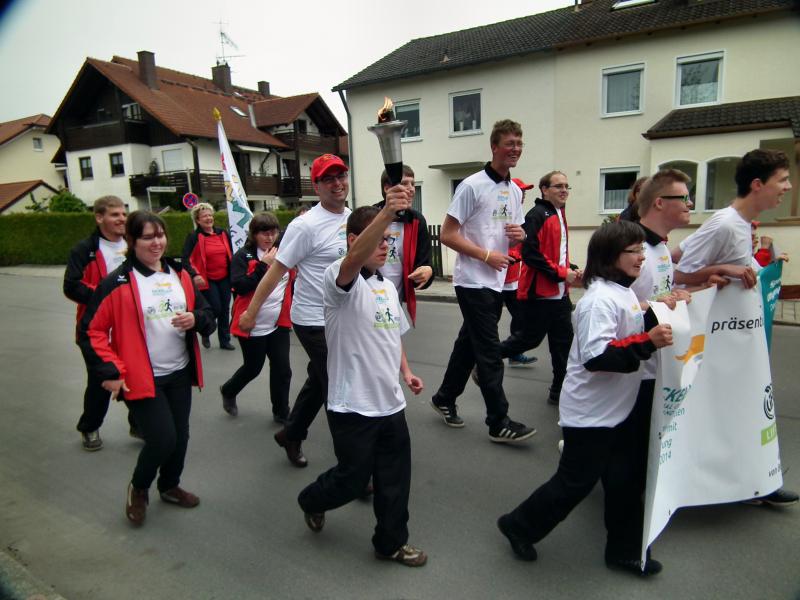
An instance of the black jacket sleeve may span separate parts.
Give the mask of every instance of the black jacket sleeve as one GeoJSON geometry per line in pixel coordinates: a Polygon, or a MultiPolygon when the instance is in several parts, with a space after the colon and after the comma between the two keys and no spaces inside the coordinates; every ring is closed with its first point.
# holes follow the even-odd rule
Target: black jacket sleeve
{"type": "Polygon", "coordinates": [[[561,282],[565,280],[559,276],[558,271],[554,268],[553,263],[558,264],[558,256],[555,261],[546,259],[541,250],[539,234],[544,226],[547,218],[544,210],[539,207],[534,206],[526,215],[523,227],[526,234],[526,238],[522,243],[521,253],[524,263],[549,279],[556,282],[561,282]]]}
{"type": "Polygon", "coordinates": [[[63,292],[68,299],[80,304],[87,304],[91,298],[94,290],[82,282],[85,270],[91,261],[91,247],[87,240],[83,240],[74,246],[70,252],[63,282],[63,292]]]}
{"type": "Polygon", "coordinates": [[[198,241],[198,234],[196,230],[188,234],[185,241],[182,253],[181,265],[186,271],[193,279],[198,273],[193,267],[190,260],[191,255],[198,241]]]}
{"type": "Polygon", "coordinates": [[[217,326],[215,317],[211,308],[203,294],[198,291],[195,286],[195,309],[192,311],[195,317],[195,323],[194,330],[198,332],[201,336],[208,337],[215,331],[217,326]]]}
{"type": "Polygon", "coordinates": [[[253,255],[249,249],[244,247],[235,253],[232,260],[230,269],[231,277],[231,286],[234,294],[239,295],[245,295],[254,291],[267,271],[267,265],[259,260],[253,272],[248,274],[248,265],[253,255]]]}
{"type": "Polygon", "coordinates": [[[603,353],[584,363],[584,367],[591,372],[601,371],[621,373],[632,373],[638,369],[641,361],[647,360],[657,349],[650,339],[647,333],[642,333],[622,339],[610,342],[603,353]]]}
{"type": "MultiPolygon", "coordinates": [[[[426,220],[422,214],[414,210],[414,215],[419,221],[418,227],[416,252],[414,264],[414,269],[423,266],[432,267],[431,255],[432,253],[431,244],[431,240],[426,220]]],[[[433,282],[434,277],[432,276],[427,282],[417,290],[428,288],[433,282]]]]}

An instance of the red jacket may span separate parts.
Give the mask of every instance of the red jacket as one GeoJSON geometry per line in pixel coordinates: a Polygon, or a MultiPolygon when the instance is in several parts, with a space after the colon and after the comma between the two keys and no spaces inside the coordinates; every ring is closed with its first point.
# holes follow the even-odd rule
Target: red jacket
{"type": "MultiPolygon", "coordinates": [[[[182,261],[191,278],[200,275],[206,283],[202,286],[198,286],[198,289],[203,290],[208,289],[208,280],[206,257],[206,239],[209,235],[198,228],[187,235],[184,246],[182,256],[182,261]]],[[[232,246],[228,232],[220,228],[214,227],[213,232],[222,236],[223,241],[227,254],[229,266],[232,258],[232,246]]]]}
{"type": "Polygon", "coordinates": [[[76,328],[86,310],[86,306],[91,298],[94,291],[102,279],[108,275],[106,268],[106,262],[99,248],[101,234],[97,227],[91,236],[77,243],[70,252],[63,282],[63,292],[67,298],[77,303],[76,328]]]}
{"type": "MultiPolygon", "coordinates": [[[[144,320],[136,279],[132,273],[133,268],[146,275],[153,272],[131,256],[109,276],[102,280],[88,305],[80,324],[78,342],[90,371],[101,381],[123,379],[130,391],[124,392],[124,400],[136,400],[155,397],[155,384],[147,347],[144,320]]],[[[209,336],[216,328],[212,311],[201,294],[197,294],[188,273],[175,263],[167,259],[164,266],[177,271],[186,297],[187,307],[195,316],[195,329],[186,333],[186,339],[194,385],[203,387],[202,366],[196,332],[209,336]]]]}
{"type": "MultiPolygon", "coordinates": [[[[268,266],[257,258],[256,248],[246,243],[241,249],[236,252],[231,263],[231,286],[235,295],[231,323],[231,333],[238,337],[249,337],[251,333],[239,329],[239,318],[247,308],[259,283],[268,270],[268,266]]],[[[290,312],[292,300],[292,290],[296,272],[292,268],[289,272],[290,278],[284,294],[283,303],[277,322],[277,327],[291,328],[290,312]]]]}
{"type": "MultiPolygon", "coordinates": [[[[517,294],[519,301],[553,296],[559,293],[559,283],[565,282],[568,269],[574,267],[569,263],[568,236],[567,231],[567,253],[565,266],[559,266],[561,238],[561,227],[556,208],[549,202],[542,199],[536,199],[534,207],[526,214],[524,228],[527,236],[521,247],[523,261],[517,294]]],[[[559,209],[566,228],[567,223],[564,208],[559,209]]],[[[565,285],[565,295],[567,295],[569,286],[565,285]]]]}

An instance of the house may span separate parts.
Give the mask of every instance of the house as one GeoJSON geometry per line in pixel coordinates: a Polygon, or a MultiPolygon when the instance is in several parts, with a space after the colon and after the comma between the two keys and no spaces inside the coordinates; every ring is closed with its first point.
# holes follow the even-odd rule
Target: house
{"type": "Polygon", "coordinates": [[[253,208],[269,208],[316,200],[310,180],[310,164],[319,153],[339,151],[346,142],[346,133],[320,96],[314,93],[282,98],[271,94],[269,82],[261,81],[256,91],[233,85],[228,64],[212,66],[211,80],[156,65],[153,52],[139,51],[137,61],[116,56],[109,61],[87,58],[47,129],[61,140],[72,192],[87,202],[106,194],[118,195],[132,208],[180,207],[182,196],[189,191],[220,207],[225,199],[214,108],[219,109],[240,178],[253,208]]]}
{"type": "Polygon", "coordinates": [[[30,207],[54,195],[57,191],[54,187],[41,180],[34,180],[30,181],[25,181],[5,183],[0,183],[0,214],[8,214],[26,211],[30,207]]]}
{"type": "Polygon", "coordinates": [[[38,114],[7,122],[0,123],[0,184],[23,183],[41,180],[54,189],[65,187],[64,165],[54,165],[51,161],[59,149],[59,139],[45,132],[50,123],[50,116],[43,114],[38,114]]]}
{"type": "MultiPolygon", "coordinates": [[[[668,165],[683,169],[693,178],[694,208],[691,227],[678,231],[670,243],[678,242],[735,195],[732,174],[738,157],[756,147],[778,148],[790,155],[793,190],[777,209],[762,215],[761,233],[772,236],[780,248],[800,258],[800,72],[791,61],[800,47],[800,5],[794,0],[583,0],[565,8],[475,28],[411,41],[333,88],[345,92],[351,120],[350,137],[356,204],[373,202],[381,160],[375,151],[376,142],[367,129],[386,95],[396,101],[398,118],[409,121],[403,145],[404,161],[414,167],[419,182],[418,199],[429,223],[442,223],[455,185],[489,159],[489,134],[496,119],[511,118],[522,123],[526,148],[514,174],[531,183],[553,168],[566,172],[573,187],[567,210],[573,259],[583,266],[588,238],[601,221],[624,208],[628,187],[638,177],[668,165]]],[[[795,260],[784,270],[784,282],[800,283],[800,268],[795,260]]],[[[453,254],[445,249],[445,272],[452,272],[453,254]]]]}

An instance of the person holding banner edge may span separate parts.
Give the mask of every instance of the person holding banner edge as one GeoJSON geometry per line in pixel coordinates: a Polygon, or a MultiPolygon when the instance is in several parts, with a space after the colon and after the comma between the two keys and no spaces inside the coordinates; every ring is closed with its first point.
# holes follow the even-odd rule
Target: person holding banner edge
{"type": "MultiPolygon", "coordinates": [[[[682,244],[682,253],[675,274],[675,285],[698,285],[713,275],[741,280],[745,288],[753,288],[757,282],[757,276],[753,266],[752,222],[764,211],[776,208],[784,195],[792,189],[788,157],[781,151],[765,149],[755,149],[744,155],[737,165],[735,173],[737,196],[729,206],[716,212],[682,244]]],[[[800,497],[793,491],[781,488],[765,496],[754,498],[749,503],[760,505],[786,506],[798,503],[800,497]]]]}
{"type": "Polygon", "coordinates": [[[650,325],[654,320],[650,312],[646,318],[630,286],[639,275],[644,258],[644,231],[634,223],[622,221],[601,226],[590,239],[583,281],[587,291],[578,303],[574,314],[575,334],[568,360],[568,373],[561,394],[559,408],[565,443],[556,474],[514,510],[498,518],[497,525],[519,559],[533,561],[538,557],[534,545],[548,535],[591,491],[599,479],[605,491],[605,522],[607,533],[605,560],[608,567],[645,575],[655,575],[663,569],[661,563],[649,557],[643,566],[639,558],[644,516],[644,504],[636,472],[639,460],[636,450],[639,433],[633,411],[640,377],[639,368],[657,349],[673,343],[670,325],[650,325]]]}

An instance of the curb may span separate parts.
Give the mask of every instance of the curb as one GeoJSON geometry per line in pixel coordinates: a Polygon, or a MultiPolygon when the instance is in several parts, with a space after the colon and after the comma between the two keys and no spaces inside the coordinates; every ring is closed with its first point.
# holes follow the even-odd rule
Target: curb
{"type": "Polygon", "coordinates": [[[65,600],[63,596],[55,592],[52,587],[34,577],[21,562],[8,552],[4,550],[0,552],[0,597],[4,600],[65,600]]]}

